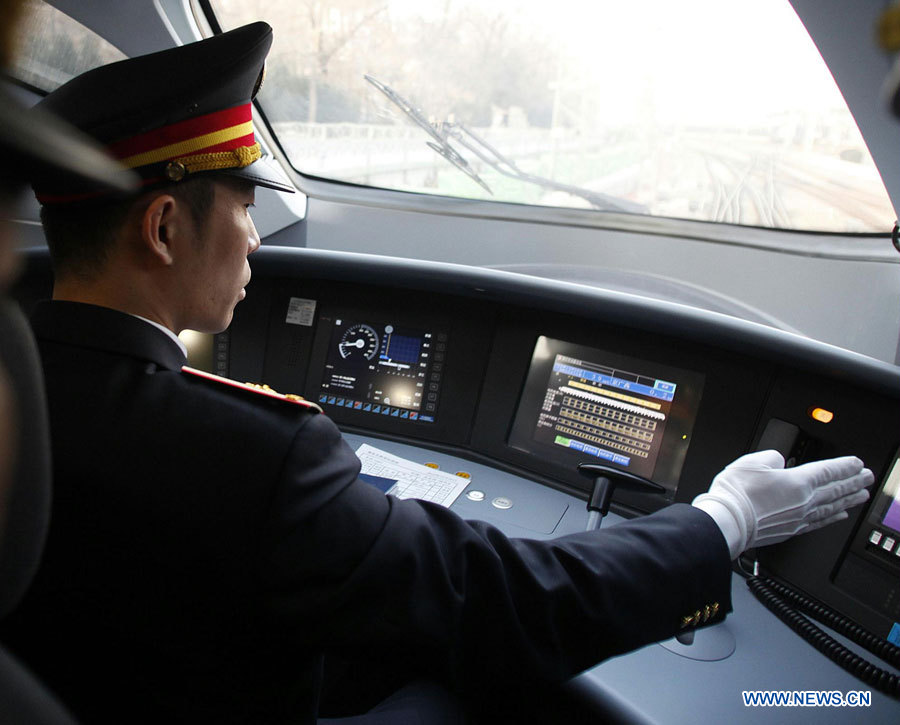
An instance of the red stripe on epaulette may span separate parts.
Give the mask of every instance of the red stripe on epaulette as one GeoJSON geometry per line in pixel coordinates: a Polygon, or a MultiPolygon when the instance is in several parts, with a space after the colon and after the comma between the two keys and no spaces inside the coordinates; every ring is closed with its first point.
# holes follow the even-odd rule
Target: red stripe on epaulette
{"type": "Polygon", "coordinates": [[[260,395],[302,407],[317,413],[322,413],[321,407],[296,395],[286,395],[270,389],[264,389],[248,383],[243,383],[187,366],[182,366],[182,372],[213,382],[225,385],[229,387],[260,395]]]}

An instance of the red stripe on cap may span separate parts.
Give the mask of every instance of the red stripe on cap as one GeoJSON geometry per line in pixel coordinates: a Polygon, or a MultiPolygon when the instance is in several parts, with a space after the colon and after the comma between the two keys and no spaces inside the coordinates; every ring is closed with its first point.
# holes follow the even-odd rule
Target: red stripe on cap
{"type": "MultiPolygon", "coordinates": [[[[159,148],[184,141],[192,138],[250,121],[252,120],[252,106],[248,103],[161,127],[134,137],[120,140],[110,145],[108,150],[116,157],[122,159],[159,148]]],[[[230,145],[225,151],[240,145],[252,145],[253,141],[249,143],[230,145]]]]}

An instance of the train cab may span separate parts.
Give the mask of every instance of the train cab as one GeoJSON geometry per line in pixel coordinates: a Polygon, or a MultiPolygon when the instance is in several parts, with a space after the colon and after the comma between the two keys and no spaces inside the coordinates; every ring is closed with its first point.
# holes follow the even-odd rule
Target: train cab
{"type": "MultiPolygon", "coordinates": [[[[900,198],[900,18],[889,3],[794,0],[643,2],[408,0],[138,0],[91,2],[28,0],[8,87],[30,105],[70,78],[95,66],[188,43],[258,20],[271,24],[275,38],[253,111],[253,127],[264,156],[296,193],[258,189],[252,215],[263,245],[249,257],[253,276],[227,330],[216,334],[182,332],[193,369],[311,401],[336,423],[362,462],[363,476],[392,495],[433,500],[467,519],[486,521],[513,538],[552,539],[598,523],[587,507],[595,478],[583,464],[600,464],[657,484],[619,483],[601,529],[694,499],[729,462],[753,450],[776,449],[790,466],[835,456],[858,455],[876,476],[869,501],[838,523],[773,546],[748,551],[733,565],[733,611],[724,622],[596,664],[559,689],[561,719],[658,724],[697,722],[897,722],[900,716],[900,248],[895,210],[900,198]]],[[[21,242],[22,273],[12,293],[27,313],[52,291],[53,277],[36,201],[27,194],[11,215],[21,242]]]]}

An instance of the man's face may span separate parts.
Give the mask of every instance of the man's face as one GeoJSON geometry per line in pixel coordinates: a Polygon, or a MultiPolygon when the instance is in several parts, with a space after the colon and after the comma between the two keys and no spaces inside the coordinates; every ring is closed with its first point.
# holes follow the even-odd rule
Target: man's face
{"type": "Polygon", "coordinates": [[[219,333],[230,324],[234,308],[245,296],[245,286],[249,283],[251,274],[247,256],[260,247],[260,240],[249,211],[255,201],[255,186],[216,181],[214,203],[207,222],[197,232],[196,252],[188,264],[184,299],[187,306],[184,318],[184,327],[202,332],[219,333]]]}

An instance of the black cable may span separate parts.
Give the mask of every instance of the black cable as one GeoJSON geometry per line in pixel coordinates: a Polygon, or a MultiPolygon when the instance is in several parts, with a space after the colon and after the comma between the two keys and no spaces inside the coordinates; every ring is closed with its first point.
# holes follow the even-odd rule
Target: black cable
{"type": "Polygon", "coordinates": [[[787,600],[796,607],[818,621],[843,635],[895,667],[900,668],[900,648],[880,637],[869,632],[856,623],[813,600],[805,597],[788,587],[775,581],[768,580],[769,587],[778,595],[787,600]]]}
{"type": "Polygon", "coordinates": [[[841,667],[863,681],[874,689],[900,699],[900,677],[867,661],[842,645],[804,616],[798,610],[828,626],[893,666],[900,667],[900,648],[869,632],[850,620],[782,585],[767,578],[752,577],[747,580],[748,587],[757,599],[795,632],[841,667]]]}

